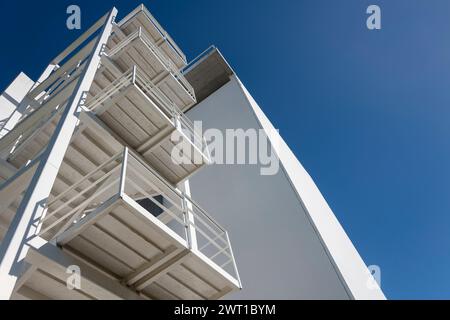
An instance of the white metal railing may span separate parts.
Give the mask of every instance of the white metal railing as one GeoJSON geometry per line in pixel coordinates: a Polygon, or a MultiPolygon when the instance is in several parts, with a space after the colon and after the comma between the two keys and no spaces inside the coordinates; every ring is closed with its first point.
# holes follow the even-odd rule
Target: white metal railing
{"type": "Polygon", "coordinates": [[[135,17],[138,13],[142,12],[151,25],[153,25],[162,38],[176,54],[180,57],[182,61],[186,63],[186,58],[183,52],[157,21],[148,10],[145,6],[141,6],[140,10],[134,13],[129,15],[123,19],[118,23],[118,26],[121,27],[135,17]]]}
{"type": "MultiPolygon", "coordinates": [[[[87,110],[88,109],[95,112],[100,106],[104,105],[109,99],[129,85],[133,84],[137,85],[148,98],[153,101],[158,108],[168,117],[174,121],[174,125],[177,126],[177,120],[179,123],[178,129],[181,130],[191,143],[195,146],[203,153],[208,150],[206,141],[201,132],[195,129],[193,122],[160,90],[158,86],[153,83],[140,69],[135,66],[114,81],[93,97],[89,98],[86,103],[87,110]]],[[[209,160],[208,153],[206,155],[209,160]]]]}
{"type": "Polygon", "coordinates": [[[57,103],[53,102],[59,94],[68,94],[64,92],[72,87],[84,69],[88,57],[83,57],[81,60],[73,62],[68,66],[64,66],[67,70],[44,88],[42,92],[32,99],[26,97],[23,99],[28,99],[28,105],[13,129],[1,138],[6,138],[10,133],[15,136],[8,138],[9,143],[3,144],[0,148],[0,153],[3,157],[14,150],[31,136],[53,117],[53,115],[61,109],[68,97],[62,99],[57,103]],[[39,115],[36,111],[43,108],[48,110],[39,115]]]}
{"type": "Polygon", "coordinates": [[[11,140],[8,144],[5,145],[0,148],[0,157],[6,160],[10,160],[17,156],[20,152],[27,144],[27,142],[32,141],[33,138],[38,135],[53,121],[55,117],[61,110],[61,108],[56,108],[49,114],[45,117],[40,118],[32,125],[22,130],[15,140],[11,140]]]}
{"type": "Polygon", "coordinates": [[[178,46],[174,41],[151,14],[145,6],[144,5],[143,10],[143,11],[147,19],[149,19],[151,23],[155,26],[163,38],[176,53],[181,57],[183,61],[186,61],[186,58],[179,47],[178,46]]]}
{"type": "Polygon", "coordinates": [[[29,105],[21,116],[17,124],[17,125],[22,122],[36,110],[55,97],[64,90],[67,86],[78,78],[81,74],[86,64],[88,57],[85,57],[79,61],[75,61],[72,65],[68,66],[68,70],[64,72],[44,89],[36,98],[29,101],[29,105]]]}
{"type": "Polygon", "coordinates": [[[207,144],[202,134],[196,130],[194,124],[165,94],[150,80],[146,76],[143,72],[136,68],[136,82],[144,92],[153,97],[166,112],[166,114],[170,115],[180,122],[179,128],[198,149],[202,152],[207,149],[207,144]]]}
{"type": "Polygon", "coordinates": [[[120,76],[94,96],[87,99],[85,105],[88,109],[94,112],[102,105],[121,90],[129,85],[133,83],[133,69],[127,71],[120,76]]]}
{"type": "Polygon", "coordinates": [[[142,91],[161,107],[162,109],[168,116],[173,117],[182,112],[177,107],[159,88],[159,87],[154,84],[139,68],[135,68],[135,82],[142,91]]]}
{"type": "MultiPolygon", "coordinates": [[[[193,87],[191,85],[182,74],[176,65],[172,64],[174,63],[168,59],[166,59],[167,65],[166,63],[166,68],[170,71],[176,80],[178,80],[183,87],[191,96],[195,101],[195,96],[193,87]]],[[[141,33],[140,35],[144,43],[150,48],[151,48],[152,52],[155,51],[160,52],[160,49],[154,45],[147,35],[143,32],[141,28],[138,30],[142,32],[141,33]]]]}
{"type": "Polygon", "coordinates": [[[131,43],[136,39],[140,39],[166,69],[179,83],[188,94],[195,100],[195,96],[193,88],[180,71],[173,63],[170,59],[166,58],[160,50],[146,34],[140,26],[137,30],[128,36],[112,48],[107,52],[108,56],[112,57],[116,55],[126,48],[131,43]]]}
{"type": "Polygon", "coordinates": [[[125,194],[143,208],[152,214],[186,241],[188,247],[210,260],[237,280],[240,281],[229,238],[226,230],[222,227],[204,210],[188,196],[183,192],[175,188],[163,178],[135,153],[125,148],[123,152],[116,154],[58,195],[51,197],[46,206],[46,214],[41,220],[40,235],[49,240],[53,239],[66,230],[87,217],[92,212],[115,197],[125,194]],[[144,205],[143,200],[152,203],[151,207],[144,205]]]}
{"type": "MultiPolygon", "coordinates": [[[[101,106],[107,106],[107,102],[116,94],[128,86],[133,84],[139,87],[139,88],[167,117],[173,121],[173,125],[177,127],[192,144],[198,148],[200,152],[204,154],[207,159],[209,159],[207,144],[205,139],[199,131],[195,130],[194,125],[186,115],[151,81],[139,69],[134,67],[123,74],[93,97],[89,97],[85,103],[85,107],[93,112],[97,112],[101,106]]],[[[1,147],[0,154],[4,159],[11,159],[17,156],[27,144],[25,144],[39,134],[51,122],[61,109],[61,107],[53,110],[51,114],[41,118],[18,135],[17,139],[13,140],[2,148],[1,147]]],[[[151,107],[149,104],[144,107],[151,107]]]]}

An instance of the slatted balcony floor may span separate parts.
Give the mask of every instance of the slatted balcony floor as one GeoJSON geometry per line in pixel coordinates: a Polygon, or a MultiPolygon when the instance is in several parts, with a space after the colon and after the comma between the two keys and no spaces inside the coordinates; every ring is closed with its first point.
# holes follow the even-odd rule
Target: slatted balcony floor
{"type": "MultiPolygon", "coordinates": [[[[53,192],[48,202],[46,215],[41,219],[40,237],[46,241],[54,240],[64,252],[86,263],[138,293],[143,297],[153,299],[217,299],[230,292],[241,288],[227,233],[191,200],[168,184],[136,154],[126,152],[114,156],[94,170],[60,192],[53,192]],[[80,188],[87,183],[88,188],[80,188]],[[190,229],[189,225],[196,226],[190,229]]],[[[81,290],[67,290],[62,266],[57,265],[46,256],[33,251],[27,261],[35,268],[26,273],[17,291],[18,297],[31,296],[40,298],[93,299],[106,296],[105,292],[88,293],[81,290]]]]}
{"type": "Polygon", "coordinates": [[[74,229],[73,233],[69,232],[57,239],[58,243],[68,250],[108,271],[134,289],[154,299],[202,299],[219,298],[221,294],[238,289],[230,277],[225,277],[206,261],[188,250],[186,241],[175,233],[151,214],[130,200],[117,200],[111,207],[100,213],[101,217],[87,222],[89,226],[81,230],[74,229]]]}
{"type": "Polygon", "coordinates": [[[153,43],[155,43],[160,49],[177,67],[179,69],[183,67],[187,64],[185,56],[181,50],[171,38],[163,29],[156,20],[144,6],[140,6],[124,18],[118,23],[118,27],[115,31],[114,36],[119,38],[124,36],[130,35],[141,27],[149,36],[153,43]]]}
{"type": "MultiPolygon", "coordinates": [[[[185,116],[178,111],[162,93],[149,82],[141,78],[138,71],[130,71],[118,79],[111,85],[88,100],[87,107],[98,116],[97,121],[91,121],[93,116],[87,116],[85,111],[81,112],[83,118],[70,146],[67,157],[74,157],[78,167],[82,169],[87,166],[76,157],[81,152],[92,154],[106,154],[98,150],[102,148],[111,149],[110,145],[127,145],[135,149],[153,166],[162,173],[167,180],[174,184],[181,182],[209,162],[209,157],[204,139],[193,131],[193,126],[185,116]],[[93,130],[105,130],[103,137],[91,136],[84,131],[87,125],[93,130]],[[177,161],[171,156],[180,154],[181,158],[177,161]]],[[[55,112],[52,116],[34,127],[33,131],[23,135],[15,145],[11,147],[12,152],[7,156],[8,162],[19,169],[39,154],[47,144],[55,128],[60,116],[60,112],[55,112]]],[[[105,153],[111,155],[112,149],[105,153]]]]}
{"type": "MultiPolygon", "coordinates": [[[[202,233],[198,236],[202,251],[192,252],[187,239],[185,219],[181,211],[183,207],[178,193],[142,161],[135,160],[134,169],[129,168],[127,182],[125,186],[126,194],[118,196],[119,185],[117,176],[120,172],[120,162],[114,156],[123,146],[118,142],[102,144],[103,139],[111,139],[107,129],[96,124],[93,116],[82,113],[80,127],[70,145],[52,189],[47,213],[42,224],[40,236],[48,241],[54,238],[64,251],[104,272],[117,281],[124,282],[147,298],[154,299],[216,299],[233,290],[239,289],[239,282],[221,267],[220,257],[224,249],[215,244],[220,234],[204,235],[201,243],[202,233]],[[164,195],[160,208],[151,214],[148,207],[142,204],[142,199],[151,199],[164,195]],[[206,254],[215,259],[219,258],[218,262],[213,262],[206,254]],[[151,170],[152,176],[145,175],[146,170],[151,170]]],[[[77,290],[69,292],[65,286],[62,269],[42,262],[26,275],[27,279],[17,294],[17,298],[26,297],[42,299],[46,298],[70,299],[103,298],[107,294],[99,292],[97,296],[77,290]]],[[[21,197],[17,196],[1,215],[11,220],[20,202],[21,197]]],[[[43,130],[41,143],[45,144],[51,133],[43,130]]],[[[13,162],[19,167],[26,158],[16,156],[13,162]]]]}
{"type": "MultiPolygon", "coordinates": [[[[125,118],[120,108],[125,106],[127,112],[140,112],[139,106],[135,106],[135,111],[130,107],[131,103],[126,98],[126,94],[124,94],[121,101],[126,104],[121,106],[120,98],[113,109],[112,115],[104,112],[103,121],[101,121],[89,111],[80,113],[80,123],[69,146],[59,173],[50,195],[55,196],[79,179],[96,168],[110,157],[119,151],[125,145],[134,145],[136,140],[127,139],[128,135],[121,131],[124,128],[117,124],[125,123],[125,118]],[[111,127],[116,129],[111,131],[111,127]]],[[[173,119],[169,119],[166,113],[157,108],[151,109],[146,95],[142,95],[142,90],[133,85],[127,93],[141,96],[132,98],[133,101],[145,100],[148,112],[152,112],[150,119],[144,116],[130,118],[126,125],[127,129],[136,130],[142,130],[143,127],[156,124],[159,131],[147,132],[148,136],[139,142],[146,141],[137,149],[147,161],[163,175],[165,179],[174,184],[178,183],[200,168],[206,161],[199,148],[194,148],[194,156],[201,157],[200,165],[188,164],[178,165],[171,160],[171,151],[175,148],[193,148],[192,137],[188,139],[189,131],[180,126],[177,130],[173,119]],[[170,138],[174,130],[181,131],[181,143],[176,145],[170,138]]],[[[5,180],[18,170],[37,157],[48,143],[61,114],[56,111],[51,117],[42,122],[37,122],[37,126],[31,132],[24,134],[14,146],[7,157],[6,167],[2,171],[11,172],[2,179],[5,180]]],[[[13,197],[6,195],[5,202],[0,208],[0,240],[2,239],[18,207],[23,189],[20,193],[14,192],[13,197]]],[[[90,186],[90,181],[86,182],[68,195],[73,196],[90,186]]],[[[84,196],[88,197],[89,193],[84,196]]]]}
{"type": "Polygon", "coordinates": [[[189,83],[173,64],[173,63],[162,54],[160,50],[149,38],[141,27],[137,31],[117,42],[115,36],[111,39],[106,52],[107,57],[111,60],[120,71],[124,72],[136,65],[145,75],[152,82],[172,101],[180,108],[183,109],[190,107],[196,102],[194,90],[189,83]]]}
{"type": "Polygon", "coordinates": [[[146,79],[139,69],[135,68],[119,77],[107,87],[93,95],[87,102],[87,108],[95,113],[109,128],[114,134],[127,144],[139,152],[150,164],[161,172],[165,178],[174,184],[181,182],[209,162],[209,155],[207,150],[206,143],[200,133],[195,132],[193,125],[179,110],[150,80],[146,79]],[[180,159],[174,159],[173,155],[181,155],[180,159]]]}

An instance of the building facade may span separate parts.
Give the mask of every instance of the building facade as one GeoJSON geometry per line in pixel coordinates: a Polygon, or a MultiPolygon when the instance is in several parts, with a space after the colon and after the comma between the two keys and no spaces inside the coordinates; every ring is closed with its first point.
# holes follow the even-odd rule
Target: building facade
{"type": "Polygon", "coordinates": [[[189,64],[181,50],[142,4],[119,21],[115,7],[53,60],[36,82],[21,73],[0,96],[0,285],[0,298],[5,299],[220,299],[384,299],[383,294],[314,183],[218,50],[213,46],[189,64]],[[227,130],[244,134],[242,162],[222,161],[237,159],[241,148],[233,146],[232,151],[211,141],[211,136],[229,138],[227,130]],[[252,132],[261,133],[252,141],[252,132]]]}

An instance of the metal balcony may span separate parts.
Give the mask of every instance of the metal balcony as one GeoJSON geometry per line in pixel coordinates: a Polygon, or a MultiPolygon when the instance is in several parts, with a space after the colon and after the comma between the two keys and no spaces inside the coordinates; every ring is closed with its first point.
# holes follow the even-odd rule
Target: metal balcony
{"type": "Polygon", "coordinates": [[[115,64],[122,72],[130,69],[133,65],[137,65],[147,77],[153,81],[168,97],[182,109],[189,107],[196,102],[194,90],[171,60],[166,57],[160,50],[150,39],[143,28],[139,27],[137,30],[116,44],[112,40],[108,47],[110,47],[105,53],[115,64]]]}
{"type": "MultiPolygon", "coordinates": [[[[210,161],[208,148],[203,136],[195,131],[193,124],[165,95],[162,91],[149,80],[136,68],[132,68],[94,96],[90,96],[86,99],[84,109],[80,115],[79,135],[74,136],[73,141],[83,138],[83,131],[86,126],[95,127],[106,125],[106,137],[96,142],[97,145],[109,146],[120,145],[128,145],[137,151],[162,175],[174,185],[186,179],[210,161]],[[84,113],[94,113],[101,121],[96,120],[91,117],[82,115],[84,113]],[[177,161],[171,156],[174,154],[182,154],[182,161],[177,161]],[[190,151],[183,154],[183,150],[190,151]]],[[[53,109],[51,113],[43,113],[40,118],[38,113],[31,118],[26,129],[19,126],[15,130],[20,132],[12,132],[0,140],[2,157],[17,168],[20,168],[40,154],[48,142],[60,116],[60,109],[53,109]]],[[[81,151],[88,153],[92,152],[92,148],[85,144],[80,144],[81,151]]]]}
{"type": "Polygon", "coordinates": [[[177,68],[180,69],[187,65],[187,61],[185,55],[173,40],[150,13],[144,5],[141,5],[119,22],[117,24],[117,28],[115,28],[113,38],[116,38],[118,42],[125,37],[133,33],[141,27],[142,27],[149,36],[152,42],[158,46],[166,57],[170,59],[177,68]]]}
{"type": "MultiPolygon", "coordinates": [[[[65,190],[51,196],[47,204],[47,213],[41,220],[40,236],[47,240],[52,240],[73,256],[85,261],[137,291],[144,296],[153,299],[216,299],[241,287],[240,281],[227,232],[189,197],[169,184],[141,159],[139,155],[126,150],[114,156],[65,190]]],[[[40,288],[31,288],[44,293],[53,290],[49,281],[40,288]]]]}
{"type": "MultiPolygon", "coordinates": [[[[150,275],[139,269],[132,271],[128,267],[137,268],[136,261],[145,263],[126,251],[122,253],[110,252],[132,258],[130,266],[120,264],[121,258],[117,264],[105,263],[113,270],[101,270],[121,282],[125,276],[133,288],[142,288],[144,296],[152,299],[201,298],[217,298],[240,286],[233,261],[225,259],[232,255],[226,234],[205,212],[188,197],[176,189],[136,154],[128,152],[127,160],[123,161],[123,145],[113,138],[107,127],[99,124],[97,118],[90,112],[81,112],[80,124],[72,139],[49,197],[47,213],[42,223],[41,236],[48,240],[57,239],[63,250],[76,260],[71,264],[80,265],[84,262],[98,269],[100,261],[95,261],[96,256],[109,261],[110,257],[98,252],[88,245],[84,248],[85,252],[80,253],[79,243],[85,236],[90,238],[90,229],[64,244],[64,234],[72,232],[77,224],[91,221],[94,213],[104,210],[105,224],[114,212],[128,224],[128,228],[121,226],[106,232],[124,240],[144,239],[134,250],[131,243],[119,247],[130,247],[132,252],[141,252],[155,269],[150,275]],[[172,261],[165,265],[168,274],[162,273],[160,282],[151,282],[160,276],[159,271],[163,260],[157,263],[159,256],[172,261]],[[193,247],[195,242],[198,250],[189,255],[185,249],[193,247]],[[195,224],[195,232],[185,233],[186,227],[195,224]],[[175,292],[170,293],[164,288],[170,284],[175,292]],[[150,246],[154,244],[165,252],[160,252],[150,246]],[[180,289],[179,281],[188,287],[180,289]],[[177,262],[170,260],[176,257],[180,258],[177,262]],[[138,234],[129,234],[136,229],[138,234]],[[158,254],[153,259],[149,254],[158,254]]],[[[41,295],[34,295],[37,290],[43,296],[57,299],[86,298],[77,291],[69,292],[59,279],[65,275],[65,268],[50,261],[46,254],[34,251],[27,259],[33,266],[32,275],[27,274],[28,281],[23,280],[25,291],[33,290],[33,296],[40,299],[41,295]],[[58,267],[60,275],[48,273],[58,267]],[[35,287],[41,283],[47,284],[41,288],[35,287]]],[[[6,227],[14,215],[23,195],[22,191],[14,192],[10,186],[19,183],[24,174],[5,181],[0,196],[2,200],[1,216],[6,227]]],[[[38,131],[39,139],[25,140],[33,147],[38,143],[34,154],[28,154],[35,159],[50,137],[55,120],[48,123],[38,131]]],[[[17,166],[24,165],[24,170],[33,164],[20,155],[23,151],[31,152],[29,147],[19,147],[13,161],[17,166]]],[[[102,290],[97,297],[109,297],[102,290]]],[[[113,242],[109,239],[103,249],[113,242]]]]}
{"type": "Polygon", "coordinates": [[[215,299],[241,287],[227,232],[189,197],[175,187],[210,161],[205,140],[181,111],[195,103],[194,91],[178,69],[186,64],[185,56],[142,5],[118,24],[113,25],[113,34],[102,42],[102,51],[93,36],[110,15],[106,15],[54,59],[47,69],[46,74],[27,95],[23,103],[25,110],[19,122],[0,141],[0,242],[11,223],[58,123],[63,110],[70,104],[77,117],[72,123],[73,135],[64,145],[65,154],[53,184],[48,183],[45,197],[38,205],[45,208],[43,218],[32,222],[39,226],[38,234],[30,236],[30,250],[25,259],[29,264],[18,281],[17,296],[39,299],[44,298],[67,299],[81,298],[94,299],[122,298],[177,299],[215,299]],[[78,265],[89,271],[83,278],[83,288],[71,291],[65,286],[66,266],[78,265]],[[90,81],[77,90],[77,85],[87,67],[90,71],[90,81]],[[76,90],[82,95],[78,105],[72,104],[71,98],[76,90]],[[88,64],[90,57],[96,57],[95,68],[88,64]],[[174,154],[182,155],[182,162],[175,161],[174,154]],[[91,56],[94,47],[97,53],[91,56]],[[42,243],[36,247],[34,241],[42,243]]]}
{"type": "Polygon", "coordinates": [[[187,178],[205,164],[210,163],[209,154],[206,142],[201,134],[196,132],[192,123],[178,108],[140,69],[133,67],[130,71],[126,72],[103,90],[87,100],[86,108],[94,113],[125,143],[135,149],[155,168],[168,180],[175,184],[187,178]],[[182,153],[182,150],[190,150],[189,154],[183,154],[184,159],[181,163],[173,160],[172,152],[182,153]],[[179,140],[173,139],[175,130],[179,140]]]}

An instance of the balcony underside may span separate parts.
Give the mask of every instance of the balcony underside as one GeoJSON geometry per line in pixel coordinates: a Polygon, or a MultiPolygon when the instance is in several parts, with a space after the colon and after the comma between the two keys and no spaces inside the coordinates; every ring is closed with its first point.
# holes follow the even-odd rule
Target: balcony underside
{"type": "Polygon", "coordinates": [[[151,39],[160,49],[179,69],[183,67],[187,64],[186,59],[184,55],[172,39],[166,33],[146,9],[142,8],[141,10],[137,10],[124,19],[119,23],[113,38],[116,38],[120,40],[125,36],[133,33],[141,27],[149,35],[151,39]]]}
{"type": "MultiPolygon", "coordinates": [[[[89,112],[81,112],[80,117],[80,123],[70,143],[51,193],[55,197],[102,164],[115,154],[120,151],[127,142],[120,138],[126,136],[120,131],[114,132],[104,123],[89,112]]],[[[170,138],[171,133],[174,129],[173,125],[166,116],[160,114],[161,123],[166,120],[166,130],[159,130],[165,134],[154,135],[154,144],[149,145],[149,148],[141,148],[143,157],[170,182],[174,184],[178,183],[197,170],[201,166],[187,165],[176,165],[172,160],[170,154],[175,145],[170,138]]],[[[18,145],[9,158],[2,166],[2,171],[6,175],[3,181],[19,169],[24,167],[28,162],[36,158],[48,143],[59,118],[59,114],[56,115],[36,131],[29,139],[18,145]]],[[[23,192],[29,182],[23,182],[23,188],[18,192],[1,191],[0,196],[8,201],[0,207],[0,240],[2,239],[19,205],[23,192]]],[[[87,181],[67,195],[72,197],[89,186],[91,182],[87,181]]],[[[175,147],[179,147],[184,143],[189,144],[185,147],[192,147],[188,139],[184,139],[182,143],[175,147]]],[[[135,117],[133,121],[141,121],[143,117],[135,117]]],[[[123,118],[118,117],[119,121],[123,123],[123,118]]],[[[116,130],[121,130],[119,126],[115,126],[116,130]]],[[[109,118],[112,124],[114,118],[109,118]]],[[[133,127],[129,123],[128,128],[133,127]]],[[[139,126],[139,122],[134,125],[139,126]]],[[[197,156],[202,156],[199,152],[197,156]]]]}
{"type": "MultiPolygon", "coordinates": [[[[167,300],[194,299],[198,300],[209,299],[219,299],[236,289],[233,285],[229,286],[228,282],[213,272],[203,260],[192,253],[186,253],[170,247],[170,251],[155,256],[155,260],[150,260],[145,265],[148,272],[137,281],[130,286],[126,283],[127,278],[118,277],[112,274],[105,268],[90,259],[79,255],[66,248],[53,247],[42,250],[31,248],[26,260],[30,267],[19,279],[12,299],[51,300],[107,300],[130,299],[137,300],[142,299],[167,300]],[[67,268],[74,265],[80,267],[81,275],[80,288],[69,290],[67,286],[68,273],[67,268]],[[167,267],[167,263],[175,260],[178,262],[167,267]],[[143,290],[135,290],[143,286],[143,290]]],[[[129,278],[136,279],[133,275],[140,272],[131,272],[129,278]]],[[[47,243],[47,247],[53,245],[47,243]]]]}
{"type": "Polygon", "coordinates": [[[153,47],[148,41],[146,36],[137,33],[117,44],[111,44],[111,48],[107,53],[108,57],[120,71],[122,73],[130,69],[135,65],[143,72],[148,79],[157,85],[162,92],[182,110],[191,106],[196,102],[194,91],[192,87],[189,83],[177,70],[172,67],[170,62],[162,56],[158,49],[153,47]]]}
{"type": "MultiPolygon", "coordinates": [[[[64,159],[49,199],[50,206],[42,226],[40,236],[47,241],[56,237],[57,242],[65,251],[100,270],[118,281],[125,281],[128,286],[152,299],[215,299],[239,287],[239,283],[203,254],[190,252],[187,240],[183,239],[184,227],[175,228],[176,220],[166,212],[175,212],[175,208],[166,204],[167,210],[163,210],[154,215],[136,203],[140,199],[164,194],[164,201],[176,202],[178,196],[169,185],[158,188],[152,186],[156,178],[150,178],[143,184],[136,185],[145,174],[145,169],[142,164],[133,171],[128,168],[130,184],[126,189],[127,193],[123,198],[117,196],[119,187],[111,172],[120,173],[119,163],[110,156],[122,148],[120,142],[106,144],[112,148],[106,150],[99,147],[98,142],[108,138],[108,131],[104,128],[94,124],[94,119],[87,120],[88,115],[83,113],[80,118],[84,127],[74,138],[64,159]],[[76,213],[82,213],[76,221],[72,219],[76,213]]],[[[67,290],[61,272],[54,274],[51,266],[46,264],[37,266],[29,275],[22,289],[18,291],[18,297],[72,299],[97,298],[87,293],[67,290]]],[[[16,195],[16,199],[11,202],[8,209],[8,220],[12,219],[22,197],[16,195]]],[[[217,235],[211,235],[209,239],[216,241],[217,235]]]]}
{"type": "MultiPolygon", "coordinates": [[[[209,161],[204,152],[203,139],[187,129],[183,124],[177,125],[176,117],[171,110],[160,108],[149,93],[143,93],[145,89],[137,82],[123,87],[106,99],[100,98],[101,102],[93,110],[115,135],[138,152],[171,183],[176,184],[186,179],[209,161]],[[177,161],[171,156],[175,154],[182,154],[182,161],[177,161]]],[[[97,101],[95,96],[93,102],[97,101]]]]}
{"type": "MultiPolygon", "coordinates": [[[[56,197],[92,171],[96,169],[103,163],[109,159],[123,148],[123,145],[116,140],[111,138],[109,132],[96,121],[93,117],[84,113],[80,116],[81,122],[76,131],[68,148],[51,192],[50,197],[56,197]]],[[[30,160],[35,159],[48,143],[52,133],[53,133],[57,117],[48,123],[39,129],[31,139],[26,141],[23,145],[19,145],[16,152],[12,153],[8,163],[17,169],[25,170],[27,164],[30,160]]],[[[0,193],[0,197],[4,203],[0,207],[0,225],[4,225],[5,231],[9,225],[19,205],[24,191],[27,187],[31,176],[27,179],[23,179],[21,183],[21,188],[16,190],[7,186],[0,193]]],[[[68,196],[73,197],[91,185],[89,180],[70,192],[68,196]]],[[[0,241],[4,235],[0,227],[0,241]]],[[[65,199],[63,199],[58,203],[63,204],[65,199]]]]}
{"type": "MultiPolygon", "coordinates": [[[[158,108],[154,104],[136,85],[130,85],[129,87],[110,99],[102,106],[98,108],[98,120],[82,111],[80,116],[81,122],[70,144],[66,157],[67,163],[76,163],[75,171],[81,169],[81,173],[91,169],[119,150],[119,146],[125,144],[134,148],[171,183],[176,184],[182,181],[207,163],[205,156],[188,138],[185,132],[176,128],[174,121],[158,108]],[[191,150],[191,155],[183,157],[183,163],[174,162],[171,152],[184,154],[179,150],[191,150]],[[171,138],[175,130],[178,134],[176,140],[171,138]],[[102,136],[94,135],[91,131],[102,132],[102,136]],[[88,157],[80,156],[81,153],[88,157]]],[[[18,145],[15,151],[9,158],[9,163],[19,169],[39,154],[48,143],[59,118],[57,114],[51,120],[46,123],[22,144],[18,145]]]]}
{"type": "Polygon", "coordinates": [[[16,284],[12,299],[29,300],[46,300],[50,299],[65,300],[90,300],[94,299],[103,300],[117,300],[121,299],[134,300],[138,300],[148,298],[140,295],[128,288],[118,280],[90,263],[79,258],[51,244],[35,238],[33,241],[29,242],[30,248],[26,257],[27,268],[23,271],[16,284]],[[70,274],[67,270],[74,266],[79,267],[80,273],[80,287],[69,290],[67,285],[70,274]]]}
{"type": "Polygon", "coordinates": [[[148,142],[162,131],[169,135],[175,128],[174,121],[160,109],[135,85],[130,85],[118,93],[112,96],[94,111],[99,118],[113,131],[121,137],[131,147],[136,149],[148,142]]]}
{"type": "MultiPolygon", "coordinates": [[[[152,299],[217,299],[230,292],[240,288],[238,277],[230,275],[235,272],[230,244],[222,229],[199,210],[196,204],[184,204],[183,195],[162,180],[134,154],[120,158],[114,156],[96,170],[61,192],[50,197],[45,217],[41,221],[39,238],[49,246],[51,239],[65,252],[143,296],[152,299]],[[188,235],[188,215],[194,216],[196,234],[188,235]],[[143,203],[141,199],[151,199],[157,206],[143,203]],[[194,236],[196,249],[191,250],[194,236]],[[89,184],[87,188],[80,188],[85,183],[89,184]],[[74,192],[78,188],[82,190],[74,192]]],[[[59,266],[46,255],[36,258],[36,252],[26,259],[32,266],[19,282],[23,288],[18,290],[18,295],[33,298],[77,299],[98,298],[106,294],[101,290],[95,294],[84,292],[85,286],[78,290],[69,290],[64,286],[68,276],[64,272],[64,266],[59,266]]]]}
{"type": "Polygon", "coordinates": [[[238,289],[235,283],[225,276],[207,260],[188,250],[186,241],[174,232],[162,222],[140,206],[130,198],[116,200],[110,203],[108,207],[93,214],[86,221],[82,220],[57,238],[57,242],[67,250],[105,270],[116,278],[120,279],[130,287],[154,299],[203,299],[218,298],[223,294],[233,289],[238,289]]]}

